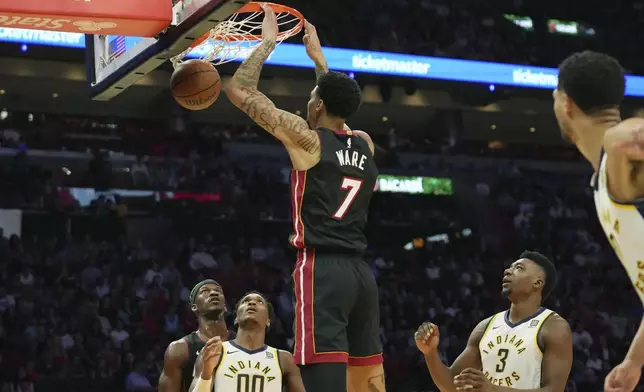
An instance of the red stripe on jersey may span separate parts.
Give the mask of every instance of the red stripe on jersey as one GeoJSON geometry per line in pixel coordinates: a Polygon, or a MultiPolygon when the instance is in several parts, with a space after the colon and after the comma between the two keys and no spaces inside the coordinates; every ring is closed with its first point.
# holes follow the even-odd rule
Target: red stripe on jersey
{"type": "Polygon", "coordinates": [[[306,171],[302,171],[292,170],[291,177],[291,202],[293,226],[294,233],[290,238],[291,245],[298,249],[304,248],[304,224],[302,220],[302,205],[306,182],[306,171]]]}

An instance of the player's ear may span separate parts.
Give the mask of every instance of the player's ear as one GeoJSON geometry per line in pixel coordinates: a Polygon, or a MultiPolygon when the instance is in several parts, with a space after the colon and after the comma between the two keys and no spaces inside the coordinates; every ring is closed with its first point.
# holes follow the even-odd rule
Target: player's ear
{"type": "Polygon", "coordinates": [[[321,99],[320,99],[317,104],[316,107],[316,111],[321,111],[324,107],[324,101],[321,99]]]}
{"type": "Polygon", "coordinates": [[[197,312],[197,308],[196,304],[192,304],[191,307],[192,312],[196,313],[197,312]]]}
{"type": "Polygon", "coordinates": [[[545,283],[543,278],[537,278],[534,283],[534,287],[538,289],[543,287],[545,283]]]}
{"type": "Polygon", "coordinates": [[[568,116],[571,116],[573,112],[574,104],[574,103],[570,97],[564,92],[562,92],[563,107],[565,112],[568,116]]]}

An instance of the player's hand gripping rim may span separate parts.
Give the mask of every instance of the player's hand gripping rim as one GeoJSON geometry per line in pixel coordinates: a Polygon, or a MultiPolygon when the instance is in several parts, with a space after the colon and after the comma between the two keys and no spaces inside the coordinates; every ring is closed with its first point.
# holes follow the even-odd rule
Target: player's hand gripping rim
{"type": "Polygon", "coordinates": [[[264,18],[262,24],[262,40],[268,42],[275,44],[277,40],[278,30],[279,29],[276,15],[273,9],[266,3],[262,3],[261,7],[264,12],[264,18]]]}

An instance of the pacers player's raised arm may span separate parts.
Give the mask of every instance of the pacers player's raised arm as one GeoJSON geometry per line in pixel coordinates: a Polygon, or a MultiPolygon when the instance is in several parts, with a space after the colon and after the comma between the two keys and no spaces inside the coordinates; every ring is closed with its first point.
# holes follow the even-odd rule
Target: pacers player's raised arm
{"type": "Polygon", "coordinates": [[[316,133],[310,129],[306,121],[297,115],[278,109],[271,100],[258,90],[259,79],[264,63],[276,45],[278,27],[275,14],[270,7],[263,6],[265,14],[262,35],[263,41],[254,49],[252,53],[240,66],[225,89],[226,94],[231,102],[246,113],[251,119],[278,139],[290,149],[295,148],[314,155],[319,153],[319,140],[316,133]]]}
{"type": "Polygon", "coordinates": [[[491,317],[480,322],[473,330],[468,340],[466,347],[449,368],[443,364],[437,349],[439,342],[439,330],[437,326],[428,322],[424,323],[420,326],[415,334],[415,339],[417,347],[423,354],[427,367],[434,382],[442,392],[456,392],[457,388],[454,383],[453,378],[467,368],[482,368],[481,359],[479,351],[479,344],[489,324],[491,317]]]}
{"type": "Polygon", "coordinates": [[[607,154],[606,171],[610,180],[609,185],[611,195],[622,202],[632,202],[644,197],[644,118],[630,118],[607,130],[604,136],[603,145],[607,154]]]}

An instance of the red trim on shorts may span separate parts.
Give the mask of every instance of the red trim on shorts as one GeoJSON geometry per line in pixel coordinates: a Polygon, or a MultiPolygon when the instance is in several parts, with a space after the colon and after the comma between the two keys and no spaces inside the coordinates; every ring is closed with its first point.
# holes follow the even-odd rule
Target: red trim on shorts
{"type": "Polygon", "coordinates": [[[311,249],[301,249],[297,255],[297,261],[293,275],[296,301],[295,310],[295,329],[294,360],[297,365],[303,365],[319,363],[347,363],[349,359],[347,352],[317,352],[315,347],[314,314],[314,275],[315,251],[311,249]]]}
{"type": "Polygon", "coordinates": [[[302,171],[292,170],[291,175],[291,205],[293,228],[294,232],[290,239],[291,245],[298,249],[304,248],[304,226],[301,215],[303,198],[306,184],[306,171],[302,171]]]}
{"type": "Polygon", "coordinates": [[[383,363],[383,357],[382,353],[374,355],[365,357],[360,357],[348,356],[348,366],[356,366],[358,367],[363,366],[372,366],[379,365],[383,363]]]}

